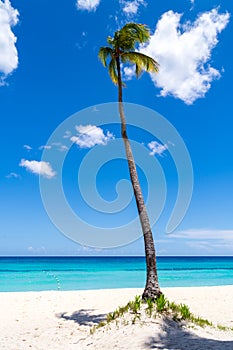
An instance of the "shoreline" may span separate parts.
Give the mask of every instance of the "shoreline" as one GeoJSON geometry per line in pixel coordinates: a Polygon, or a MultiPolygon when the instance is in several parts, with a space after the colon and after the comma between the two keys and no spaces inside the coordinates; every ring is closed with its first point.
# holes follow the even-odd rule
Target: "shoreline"
{"type": "MultiPolygon", "coordinates": [[[[114,288],[106,288],[86,289],[78,289],[60,290],[56,289],[46,290],[37,290],[17,291],[1,291],[0,289],[0,295],[6,293],[4,294],[10,293],[8,294],[17,293],[37,293],[56,292],[60,293],[79,292],[99,291],[103,291],[110,290],[108,291],[127,290],[139,290],[143,291],[144,288],[138,287],[122,287],[116,288],[112,287],[114,288]]],[[[210,285],[190,286],[174,286],[162,287],[159,289],[164,290],[177,289],[202,288],[229,287],[233,287],[233,285],[229,284],[224,284],[218,285],[220,284],[216,285],[210,285]]]]}
{"type": "MultiPolygon", "coordinates": [[[[101,329],[94,335],[90,337],[90,327],[105,319],[107,313],[112,312],[118,307],[127,304],[128,300],[133,300],[135,296],[142,294],[143,288],[122,288],[116,289],[82,290],[75,291],[9,292],[0,292],[0,299],[1,310],[0,317],[0,350],[30,349],[41,350],[47,349],[52,350],[94,349],[105,349],[104,341],[107,341],[108,349],[114,348],[115,342],[119,345],[118,349],[145,349],[138,345],[146,337],[159,335],[158,327],[165,327],[159,321],[155,324],[151,323],[144,327],[138,326],[124,327],[117,330],[113,326],[112,330],[101,329]],[[134,342],[132,345],[126,345],[125,337],[134,342]]],[[[162,288],[163,293],[171,301],[187,304],[195,315],[205,318],[214,323],[233,328],[233,310],[232,305],[233,285],[227,286],[185,287],[176,287],[162,288]]],[[[197,330],[196,336],[222,339],[226,339],[225,346],[230,340],[231,350],[233,347],[233,333],[214,330],[197,330]]],[[[180,330],[171,326],[170,330],[180,335],[180,330]]],[[[229,349],[221,347],[222,350],[229,349]]]]}

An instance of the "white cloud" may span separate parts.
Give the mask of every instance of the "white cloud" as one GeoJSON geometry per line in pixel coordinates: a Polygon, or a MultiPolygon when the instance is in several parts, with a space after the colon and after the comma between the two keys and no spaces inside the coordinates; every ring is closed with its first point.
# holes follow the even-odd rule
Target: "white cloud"
{"type": "Polygon", "coordinates": [[[151,151],[149,154],[152,156],[156,155],[154,154],[162,155],[168,148],[167,144],[161,145],[163,144],[161,144],[156,141],[150,141],[152,142],[148,143],[148,146],[151,151]]]}
{"type": "Polygon", "coordinates": [[[68,150],[68,147],[65,145],[61,144],[58,149],[60,151],[64,151],[68,150]]]}
{"type": "Polygon", "coordinates": [[[39,147],[39,150],[47,149],[48,150],[52,148],[52,146],[48,145],[43,145],[39,147]]]}
{"type": "Polygon", "coordinates": [[[37,174],[45,177],[49,179],[54,177],[56,174],[56,172],[54,172],[49,162],[39,161],[31,160],[33,161],[22,159],[19,165],[22,167],[24,167],[29,171],[35,174],[37,174]]]}
{"type": "Polygon", "coordinates": [[[99,109],[95,106],[92,107],[92,112],[99,112],[99,109]]]}
{"type": "Polygon", "coordinates": [[[140,51],[156,59],[160,65],[160,69],[158,74],[150,74],[155,85],[161,89],[160,95],[163,96],[171,95],[182,100],[187,104],[191,104],[197,99],[205,96],[211,86],[211,82],[221,76],[219,71],[210,65],[211,52],[218,42],[217,35],[227,26],[230,17],[229,13],[220,14],[217,9],[212,9],[211,11],[200,14],[194,23],[188,22],[182,24],[180,23],[182,15],[171,11],[164,13],[157,24],[156,29],[149,42],[146,46],[141,47],[140,51]]]}
{"type": "Polygon", "coordinates": [[[208,240],[222,240],[233,241],[233,230],[221,230],[201,229],[190,229],[186,230],[182,230],[174,233],[170,235],[170,237],[175,238],[183,238],[191,240],[201,240],[199,239],[208,240]]]}
{"type": "Polygon", "coordinates": [[[10,179],[11,178],[16,178],[14,179],[18,178],[22,178],[21,177],[19,174],[13,172],[9,173],[7,176],[6,174],[6,178],[10,179]]]}
{"type": "MultiPolygon", "coordinates": [[[[53,144],[51,145],[56,147],[56,151],[57,150],[62,152],[68,150],[69,148],[65,145],[59,142],[54,142],[56,143],[51,143],[53,144]]],[[[67,138],[67,135],[66,137],[64,136],[62,137],[67,138]]],[[[71,134],[71,132],[69,136],[70,138],[71,134]]]]}
{"type": "Polygon", "coordinates": [[[25,145],[22,147],[29,151],[32,150],[32,147],[28,145],[25,145]]]}
{"type": "Polygon", "coordinates": [[[126,80],[131,80],[135,75],[135,68],[131,66],[127,66],[123,68],[123,79],[126,80]]]}
{"type": "Polygon", "coordinates": [[[204,228],[198,229],[192,229],[182,230],[172,233],[166,237],[171,241],[173,245],[177,244],[182,245],[183,240],[186,245],[187,249],[191,248],[193,254],[203,252],[203,254],[211,255],[226,254],[233,254],[233,230],[208,229],[204,228]]]}
{"type": "Polygon", "coordinates": [[[6,77],[16,69],[18,65],[18,53],[15,44],[17,39],[12,31],[12,27],[16,25],[18,21],[18,16],[19,14],[17,10],[12,7],[9,0],[5,0],[4,2],[0,0],[0,86],[5,84],[6,77]]]}
{"type": "Polygon", "coordinates": [[[46,248],[44,246],[38,247],[29,246],[28,248],[27,246],[27,250],[31,253],[36,254],[46,253],[46,248]]]}
{"type": "Polygon", "coordinates": [[[65,130],[65,133],[63,137],[64,138],[70,138],[72,135],[71,131],[67,130],[66,132],[65,130]]]}
{"type": "Polygon", "coordinates": [[[132,16],[137,14],[140,6],[143,5],[145,6],[146,4],[147,3],[143,0],[135,0],[131,1],[125,0],[120,0],[120,5],[122,5],[122,9],[124,13],[128,16],[132,16]]]}
{"type": "Polygon", "coordinates": [[[71,136],[70,140],[75,143],[81,148],[90,148],[96,145],[106,145],[110,140],[114,139],[114,136],[108,131],[105,136],[103,130],[99,127],[94,126],[96,125],[88,125],[82,126],[84,125],[78,125],[80,126],[76,126],[76,131],[77,129],[78,135],[76,136],[71,136]]]}
{"type": "Polygon", "coordinates": [[[214,252],[216,250],[217,246],[216,244],[213,244],[213,241],[201,241],[198,240],[194,241],[190,241],[186,242],[186,245],[194,250],[203,251],[209,254],[214,252]]]}
{"type": "Polygon", "coordinates": [[[91,11],[95,11],[98,6],[99,6],[100,0],[77,0],[77,8],[81,10],[86,10],[90,12],[91,11]]]}

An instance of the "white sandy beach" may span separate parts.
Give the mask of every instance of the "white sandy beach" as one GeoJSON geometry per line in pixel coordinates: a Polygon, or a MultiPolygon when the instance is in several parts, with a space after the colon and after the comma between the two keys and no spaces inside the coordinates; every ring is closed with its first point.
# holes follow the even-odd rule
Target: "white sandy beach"
{"type": "MultiPolygon", "coordinates": [[[[124,305],[136,295],[141,294],[142,290],[138,289],[116,289],[112,290],[80,291],[58,292],[54,291],[42,292],[0,293],[0,350],[12,350],[31,349],[35,350],[112,349],[168,349],[173,350],[194,349],[233,350],[233,331],[222,331],[211,328],[194,328],[180,327],[176,322],[163,320],[159,318],[151,319],[144,325],[139,322],[134,325],[117,326],[113,324],[109,327],[101,328],[90,336],[90,327],[105,319],[106,313],[113,311],[120,305],[124,305]]],[[[232,301],[233,291],[233,286],[214,287],[164,288],[163,291],[168,299],[188,304],[195,315],[205,318],[217,324],[233,327],[233,305],[232,301]]]]}

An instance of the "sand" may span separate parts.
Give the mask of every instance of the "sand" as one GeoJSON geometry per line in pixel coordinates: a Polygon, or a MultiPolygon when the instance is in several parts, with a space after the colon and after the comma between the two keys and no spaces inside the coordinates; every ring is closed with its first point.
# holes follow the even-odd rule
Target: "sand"
{"type": "MultiPolygon", "coordinates": [[[[107,327],[101,328],[90,336],[90,327],[105,319],[106,313],[111,312],[119,306],[124,305],[136,295],[141,294],[142,290],[138,289],[115,289],[113,290],[79,291],[60,292],[58,291],[40,292],[0,293],[0,350],[17,350],[26,349],[50,350],[115,349],[162,349],[177,350],[190,349],[233,350],[233,331],[221,331],[217,329],[181,326],[175,322],[160,318],[148,319],[145,323],[139,322],[122,325],[114,323],[107,327]]],[[[232,301],[233,291],[233,286],[213,287],[164,288],[163,292],[169,299],[189,305],[192,312],[217,324],[233,327],[233,305],[232,301]]]]}

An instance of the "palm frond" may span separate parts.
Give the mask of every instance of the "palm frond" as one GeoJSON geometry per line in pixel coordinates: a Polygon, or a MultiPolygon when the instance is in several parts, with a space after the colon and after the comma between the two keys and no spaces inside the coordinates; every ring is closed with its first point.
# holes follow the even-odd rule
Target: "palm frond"
{"type": "Polygon", "coordinates": [[[113,38],[109,36],[107,38],[107,43],[112,46],[113,46],[114,42],[114,38],[113,38]]]}
{"type": "Polygon", "coordinates": [[[143,43],[149,40],[150,36],[149,28],[144,24],[139,24],[131,22],[127,24],[122,28],[122,31],[126,31],[130,33],[135,39],[137,38],[140,43],[143,43]]]}
{"type": "Polygon", "coordinates": [[[129,63],[135,65],[136,76],[139,77],[143,71],[152,72],[158,72],[159,66],[158,62],[145,54],[135,51],[136,44],[144,43],[148,41],[150,37],[150,33],[147,25],[134,23],[127,23],[123,28],[115,32],[114,37],[108,37],[107,41],[110,47],[102,47],[100,48],[98,56],[104,67],[108,67],[108,71],[111,78],[114,84],[118,85],[118,74],[117,67],[116,63],[118,59],[123,63],[129,63]]]}
{"type": "Polygon", "coordinates": [[[125,25],[122,29],[115,33],[114,39],[118,39],[118,45],[124,50],[133,50],[136,44],[143,43],[147,42],[150,38],[150,34],[149,30],[146,25],[134,23],[133,22],[125,25]]]}
{"type": "Polygon", "coordinates": [[[143,70],[142,66],[136,63],[135,65],[136,67],[135,71],[137,78],[142,74],[143,70]]]}
{"type": "Polygon", "coordinates": [[[157,73],[159,69],[159,65],[158,62],[151,57],[146,55],[139,52],[135,52],[131,51],[130,52],[126,52],[121,55],[121,59],[123,63],[127,63],[126,62],[137,65],[136,66],[136,74],[138,78],[143,71],[151,72],[155,72],[157,73]]]}
{"type": "Polygon", "coordinates": [[[108,66],[107,65],[107,60],[108,58],[113,56],[113,49],[109,47],[101,47],[99,51],[98,56],[104,67],[108,66]]]}
{"type": "Polygon", "coordinates": [[[109,64],[108,69],[109,74],[111,79],[113,82],[113,83],[117,85],[118,83],[118,78],[117,71],[116,62],[114,58],[112,58],[109,64]]]}

